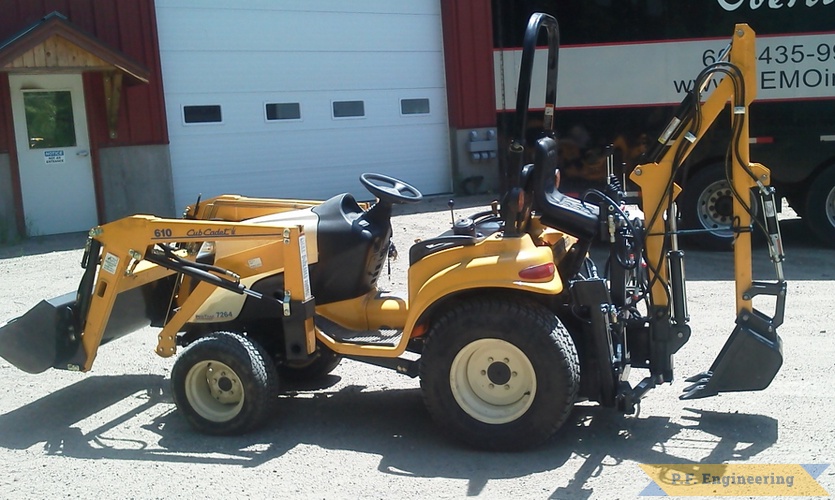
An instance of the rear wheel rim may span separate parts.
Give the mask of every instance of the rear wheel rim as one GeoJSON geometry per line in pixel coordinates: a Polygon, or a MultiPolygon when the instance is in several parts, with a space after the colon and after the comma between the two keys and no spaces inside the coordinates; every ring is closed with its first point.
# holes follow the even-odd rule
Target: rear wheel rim
{"type": "Polygon", "coordinates": [[[245,396],[241,380],[237,373],[229,366],[218,361],[206,360],[195,364],[188,372],[185,379],[185,395],[192,408],[204,419],[214,422],[226,422],[231,420],[239,414],[243,407],[245,396]]]}
{"type": "Polygon", "coordinates": [[[718,180],[706,186],[700,194],[697,203],[698,218],[702,226],[715,236],[723,238],[729,238],[733,237],[733,232],[731,228],[733,217],[733,196],[729,185],[726,180],[718,180]]]}
{"type": "Polygon", "coordinates": [[[501,424],[515,421],[525,414],[533,402],[536,391],[536,374],[532,364],[524,352],[514,345],[504,340],[491,338],[477,340],[463,347],[455,357],[450,367],[450,386],[454,398],[462,410],[478,421],[490,424],[501,424]]]}
{"type": "Polygon", "coordinates": [[[830,225],[835,229],[835,186],[830,191],[826,199],[825,204],[825,211],[827,219],[830,225]]]}

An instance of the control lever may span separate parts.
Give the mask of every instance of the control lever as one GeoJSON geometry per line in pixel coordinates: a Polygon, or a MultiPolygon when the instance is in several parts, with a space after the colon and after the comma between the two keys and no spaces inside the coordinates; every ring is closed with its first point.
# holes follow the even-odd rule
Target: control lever
{"type": "Polygon", "coordinates": [[[449,199],[447,205],[450,211],[451,218],[451,222],[454,227],[455,224],[455,218],[453,209],[455,204],[454,199],[449,199]]]}

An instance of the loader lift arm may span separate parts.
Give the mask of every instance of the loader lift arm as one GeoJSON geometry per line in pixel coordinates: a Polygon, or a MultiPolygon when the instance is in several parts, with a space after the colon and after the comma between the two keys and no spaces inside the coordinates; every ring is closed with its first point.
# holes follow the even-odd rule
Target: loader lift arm
{"type": "MultiPolygon", "coordinates": [[[[162,329],[158,337],[157,354],[166,357],[175,354],[177,334],[217,287],[273,303],[285,319],[287,347],[304,357],[315,350],[315,331],[313,325],[313,299],[310,290],[303,226],[271,226],[221,221],[163,219],[150,216],[136,215],[91,229],[82,264],[86,267],[73,307],[76,315],[77,330],[81,333],[79,347],[69,360],[61,360],[60,367],[87,372],[91,367],[99,347],[108,337],[120,336],[121,332],[108,332],[108,325],[114,318],[114,305],[120,294],[151,284],[175,274],[187,276],[198,282],[186,299],[171,310],[165,307],[162,329]],[[281,256],[285,275],[285,297],[277,298],[251,290],[239,281],[257,272],[254,268],[238,269],[234,272],[215,266],[201,264],[185,258],[185,252],[172,249],[170,243],[189,243],[231,238],[264,242],[242,251],[259,255],[264,260],[270,255],[281,256]]],[[[174,301],[173,295],[169,300],[169,307],[174,301]]]]}
{"type": "Polygon", "coordinates": [[[674,200],[681,190],[674,181],[678,169],[727,104],[731,102],[732,135],[726,163],[726,171],[734,196],[733,208],[735,237],[734,258],[737,325],[711,369],[687,380],[695,383],[686,389],[682,399],[707,397],[724,391],[763,389],[769,384],[782,364],[782,343],[775,329],[782,323],[785,304],[786,283],[782,272],[783,248],[776,214],[774,190],[770,185],[770,172],[764,165],[749,162],[749,106],[756,96],[756,73],[755,34],[747,24],[737,24],[731,42],[715,63],[706,67],[649,154],[649,161],[635,168],[629,178],[640,187],[646,221],[645,257],[648,266],[650,293],[651,378],[645,381],[646,387],[672,379],[672,355],[689,337],[684,291],[683,254],[678,250],[674,200]],[[751,239],[754,222],[767,234],[770,256],[775,268],[776,282],[753,281],[751,239]],[[752,299],[758,295],[774,296],[776,301],[774,315],[769,316],[753,308],[752,299]],[[765,222],[754,221],[750,195],[755,191],[760,195],[765,222]],[[720,83],[702,103],[703,84],[715,74],[725,75],[720,83]]]}

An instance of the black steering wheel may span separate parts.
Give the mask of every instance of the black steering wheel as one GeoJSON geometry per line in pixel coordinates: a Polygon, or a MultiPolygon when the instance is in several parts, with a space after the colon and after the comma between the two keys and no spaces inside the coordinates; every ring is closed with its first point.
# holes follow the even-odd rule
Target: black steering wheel
{"type": "Polygon", "coordinates": [[[381,201],[393,204],[408,204],[420,202],[423,197],[419,190],[409,184],[389,176],[373,173],[364,173],[360,176],[360,180],[363,185],[367,189],[381,201]]]}

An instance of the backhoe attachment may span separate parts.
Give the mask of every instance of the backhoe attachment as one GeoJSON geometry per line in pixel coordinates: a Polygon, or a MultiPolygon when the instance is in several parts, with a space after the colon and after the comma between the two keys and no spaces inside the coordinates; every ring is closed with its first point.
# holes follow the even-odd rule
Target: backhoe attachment
{"type": "Polygon", "coordinates": [[[709,370],[687,379],[690,384],[681,399],[697,399],[725,392],[762,390],[768,386],[782,365],[782,342],[776,331],[783,321],[786,287],[782,269],[783,251],[773,188],[769,186],[770,172],[765,166],[749,162],[749,106],[756,94],[756,71],[755,34],[746,24],[737,24],[730,45],[719,55],[717,63],[707,66],[697,78],[693,91],[688,94],[648,155],[649,162],[635,168],[630,177],[641,189],[647,224],[646,252],[652,303],[650,329],[651,370],[654,380],[670,381],[672,374],[672,354],[681,346],[676,334],[681,314],[669,314],[678,309],[678,297],[684,288],[683,272],[675,272],[683,257],[677,254],[677,234],[673,201],[681,189],[673,181],[685,159],[728,103],[731,107],[732,136],[726,161],[726,172],[734,197],[734,253],[737,319],[735,328],[709,370]],[[776,282],[752,281],[751,233],[760,228],[767,236],[770,256],[775,268],[776,282]],[[776,304],[773,317],[753,308],[752,300],[756,296],[772,296],[776,304]],[[764,220],[758,221],[753,218],[754,193],[759,193],[764,220]],[[723,76],[722,82],[711,92],[705,91],[706,82],[715,76],[723,76]]]}

